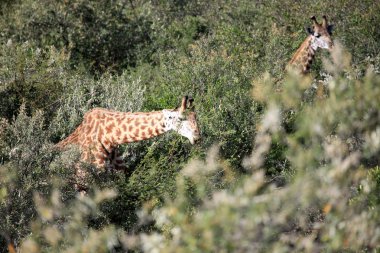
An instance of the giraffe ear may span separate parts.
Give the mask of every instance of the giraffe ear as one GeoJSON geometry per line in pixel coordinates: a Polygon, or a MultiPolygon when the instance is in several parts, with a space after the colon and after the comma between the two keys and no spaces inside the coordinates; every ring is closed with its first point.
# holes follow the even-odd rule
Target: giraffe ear
{"type": "Polygon", "coordinates": [[[324,15],[323,14],[322,21],[322,26],[325,28],[327,28],[328,24],[328,21],[326,16],[324,15]]]}
{"type": "Polygon", "coordinates": [[[312,21],[313,25],[319,25],[317,21],[315,16],[313,16],[310,18],[312,21]]]}
{"type": "Polygon", "coordinates": [[[188,96],[184,96],[182,99],[181,105],[179,109],[179,112],[182,114],[186,109],[187,108],[188,96]]]}

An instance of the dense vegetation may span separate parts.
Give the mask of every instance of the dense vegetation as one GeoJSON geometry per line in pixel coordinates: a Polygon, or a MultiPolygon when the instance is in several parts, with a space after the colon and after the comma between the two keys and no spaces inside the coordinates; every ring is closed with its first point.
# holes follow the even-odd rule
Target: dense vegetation
{"type": "Polygon", "coordinates": [[[167,1],[121,0],[41,0],[6,0],[0,4],[0,252],[8,252],[7,245],[12,244],[22,252],[346,252],[378,252],[380,243],[380,167],[380,30],[376,28],[380,22],[380,2],[368,0],[326,1],[257,0],[221,1],[171,0],[167,1]],[[88,172],[87,184],[91,186],[88,195],[80,197],[74,190],[75,165],[79,163],[79,150],[57,151],[53,145],[71,133],[81,121],[83,114],[93,107],[102,107],[125,111],[147,111],[176,107],[184,94],[193,95],[203,141],[193,146],[175,133],[122,147],[129,174],[100,171],[87,164],[81,164],[88,172]],[[334,25],[335,50],[331,53],[319,51],[308,76],[285,72],[284,67],[306,36],[304,27],[310,25],[309,17],[315,15],[320,19],[324,13],[334,25]],[[324,88],[322,94],[316,94],[318,86],[324,88]]]}

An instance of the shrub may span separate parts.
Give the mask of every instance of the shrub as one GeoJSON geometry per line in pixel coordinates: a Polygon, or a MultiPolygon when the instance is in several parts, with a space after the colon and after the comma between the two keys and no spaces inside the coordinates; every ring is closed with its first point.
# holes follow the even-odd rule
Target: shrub
{"type": "MultiPolygon", "coordinates": [[[[216,156],[217,152],[211,152],[205,162],[195,160],[187,165],[177,179],[177,195],[173,198],[167,198],[161,208],[145,209],[146,220],[150,215],[156,223],[157,232],[139,234],[141,250],[145,252],[231,252],[279,252],[300,251],[304,252],[337,251],[366,251],[375,252],[379,244],[379,231],[376,225],[379,219],[377,207],[372,198],[377,195],[376,169],[369,170],[374,158],[376,164],[380,146],[376,144],[380,117],[374,112],[379,103],[379,77],[370,69],[363,79],[353,79],[347,55],[337,46],[332,55],[332,63],[325,65],[332,76],[324,82],[329,95],[325,98],[307,103],[302,103],[302,84],[306,81],[297,76],[290,76],[284,81],[283,92],[271,93],[272,88],[265,89],[269,93],[264,96],[269,106],[259,126],[252,155],[245,162],[245,166],[253,171],[249,175],[241,177],[238,183],[222,189],[216,186],[220,180],[230,185],[230,180],[223,160],[216,156]],[[269,150],[271,141],[281,138],[287,145],[287,157],[294,176],[287,184],[279,188],[264,177],[263,157],[269,150]],[[297,113],[295,130],[292,134],[283,130],[281,108],[291,108],[297,113]],[[188,180],[192,182],[189,188],[188,180]]],[[[274,87],[270,81],[264,84],[274,87]]],[[[260,97],[256,90],[255,97],[260,97]]]]}
{"type": "Polygon", "coordinates": [[[55,156],[49,138],[49,134],[44,128],[44,116],[41,111],[37,112],[32,116],[27,116],[24,105],[22,106],[18,116],[10,122],[4,120],[1,124],[2,130],[0,137],[1,148],[0,155],[2,162],[0,165],[0,189],[2,193],[0,208],[2,215],[0,223],[0,230],[14,242],[20,242],[22,238],[30,232],[29,224],[36,216],[36,211],[33,207],[33,194],[36,192],[43,196],[49,195],[53,184],[65,190],[65,198],[72,198],[74,193],[72,188],[64,188],[70,182],[73,175],[73,171],[50,167],[50,165],[55,156]]]}
{"type": "Polygon", "coordinates": [[[379,22],[379,3],[375,1],[244,1],[82,1],[27,1],[1,2],[0,21],[0,96],[0,213],[0,246],[10,241],[25,251],[84,251],[125,251],[133,247],[137,251],[340,251],[376,251],[378,234],[377,225],[379,144],[378,140],[379,68],[378,32],[373,29],[379,22]],[[80,162],[78,149],[58,153],[52,145],[72,132],[81,121],[84,113],[97,106],[124,111],[145,111],[174,108],[185,93],[194,96],[203,141],[194,147],[174,132],[148,141],[121,146],[130,174],[107,173],[80,162]],[[338,39],[352,55],[351,60],[338,50],[332,54],[332,60],[323,60],[330,52],[318,52],[309,76],[301,77],[284,71],[284,67],[306,36],[303,28],[310,24],[309,15],[324,15],[335,25],[333,37],[338,39]],[[84,198],[77,197],[73,189],[74,169],[79,165],[88,171],[89,194],[84,198]]]}
{"type": "Polygon", "coordinates": [[[115,196],[115,192],[111,190],[98,191],[93,195],[76,199],[68,206],[62,207],[67,204],[61,201],[62,197],[58,191],[53,191],[51,197],[46,199],[35,193],[34,198],[38,213],[37,219],[32,224],[32,234],[21,243],[21,252],[109,252],[119,245],[118,238],[123,234],[117,230],[114,226],[107,224],[101,224],[101,215],[97,207],[102,201],[109,200],[115,196]],[[101,229],[92,228],[89,224],[96,219],[100,223],[101,229]]]}
{"type": "Polygon", "coordinates": [[[61,80],[67,74],[68,68],[67,64],[68,54],[64,51],[59,51],[54,48],[50,48],[47,50],[42,50],[27,42],[22,44],[13,42],[9,39],[6,44],[2,44],[0,58],[1,66],[0,71],[1,78],[0,95],[2,99],[0,103],[0,117],[4,117],[10,119],[16,114],[23,102],[28,113],[34,112],[39,109],[44,109],[49,106],[59,98],[63,87],[61,80]]]}

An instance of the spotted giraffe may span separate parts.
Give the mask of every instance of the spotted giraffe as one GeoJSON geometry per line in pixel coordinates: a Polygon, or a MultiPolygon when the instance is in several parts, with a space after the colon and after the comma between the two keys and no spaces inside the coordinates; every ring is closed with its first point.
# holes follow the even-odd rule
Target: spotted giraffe
{"type": "MultiPolygon", "coordinates": [[[[79,146],[81,153],[81,159],[85,162],[92,163],[95,167],[120,170],[125,168],[124,162],[118,151],[118,146],[125,143],[136,142],[152,138],[173,130],[185,137],[193,144],[200,138],[200,133],[196,119],[196,113],[194,112],[193,99],[186,96],[182,100],[181,105],[176,109],[165,109],[160,111],[146,112],[121,112],[100,108],[93,109],[85,114],[83,120],[73,133],[56,145],[59,149],[63,149],[71,145],[79,146]]],[[[85,176],[83,171],[77,171],[77,176],[81,177],[85,176]]]]}
{"type": "Polygon", "coordinates": [[[323,16],[322,22],[320,25],[317,21],[315,16],[312,16],[311,19],[313,24],[313,28],[308,28],[306,29],[309,35],[304,41],[293,56],[287,66],[287,70],[292,69],[302,74],[306,74],[309,70],[317,50],[319,48],[331,50],[333,46],[333,42],[331,38],[333,25],[329,25],[326,16],[323,16]]]}

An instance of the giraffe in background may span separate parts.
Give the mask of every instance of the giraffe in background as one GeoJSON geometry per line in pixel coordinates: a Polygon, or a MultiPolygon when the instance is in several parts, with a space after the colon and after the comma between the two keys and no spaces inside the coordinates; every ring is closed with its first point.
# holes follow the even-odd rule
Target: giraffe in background
{"type": "Polygon", "coordinates": [[[306,74],[309,70],[317,50],[319,48],[331,50],[333,46],[333,42],[331,38],[332,31],[333,25],[329,25],[326,16],[323,16],[322,22],[320,25],[317,21],[315,16],[312,16],[311,19],[313,23],[313,28],[306,28],[309,35],[304,41],[293,56],[286,67],[288,70],[292,69],[302,74],[306,74]]]}
{"type": "MultiPolygon", "coordinates": [[[[98,168],[114,169],[118,170],[125,169],[124,162],[118,151],[118,146],[125,143],[136,142],[152,138],[173,130],[185,137],[193,144],[200,138],[200,134],[193,105],[193,99],[186,96],[182,98],[181,106],[176,109],[165,109],[160,111],[146,112],[121,112],[100,108],[93,109],[85,114],[83,120],[73,133],[56,145],[59,149],[63,149],[70,145],[74,145],[78,146],[81,152],[81,160],[92,164],[98,168]]],[[[77,176],[80,178],[85,176],[83,171],[77,170],[77,176]]]]}

